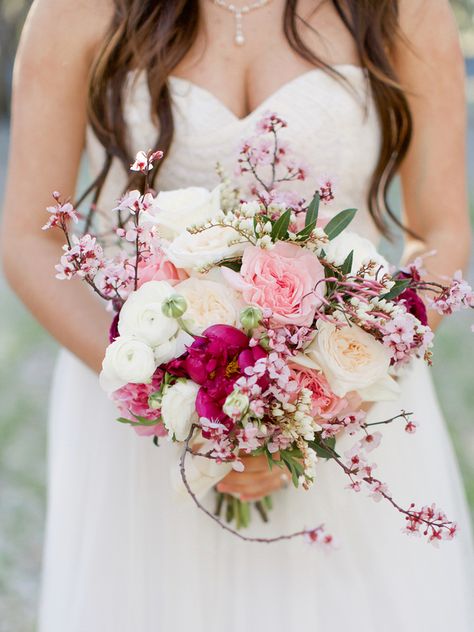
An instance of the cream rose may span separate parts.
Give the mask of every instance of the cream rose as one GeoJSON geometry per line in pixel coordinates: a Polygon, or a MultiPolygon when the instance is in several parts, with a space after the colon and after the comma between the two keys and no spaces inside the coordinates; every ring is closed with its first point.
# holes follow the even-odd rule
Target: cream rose
{"type": "Polygon", "coordinates": [[[120,313],[118,326],[119,332],[122,336],[135,337],[145,342],[150,346],[154,348],[160,345],[168,343],[178,330],[178,324],[175,319],[166,317],[162,311],[162,302],[175,292],[174,288],[165,281],[151,281],[144,284],[136,291],[132,292],[124,304],[120,313]]]}
{"type": "Polygon", "coordinates": [[[389,349],[385,347],[372,336],[356,325],[338,327],[328,322],[318,321],[316,336],[303,353],[298,355],[294,360],[300,365],[318,369],[323,372],[333,392],[340,397],[344,397],[347,393],[354,391],[365,401],[382,401],[394,399],[399,390],[397,383],[389,374],[391,354],[389,349]]]}
{"type": "Polygon", "coordinates": [[[171,436],[174,436],[177,441],[184,441],[189,434],[193,420],[197,420],[197,415],[195,407],[196,398],[200,387],[191,380],[177,382],[173,385],[166,388],[163,395],[161,405],[161,414],[164,424],[171,436]]]}
{"type": "Polygon", "coordinates": [[[232,289],[218,282],[201,279],[190,278],[175,286],[176,293],[181,294],[186,300],[188,307],[183,317],[193,333],[199,334],[210,325],[217,324],[238,325],[241,303],[232,289]]]}
{"type": "Polygon", "coordinates": [[[192,187],[160,192],[154,201],[152,208],[141,214],[141,221],[156,224],[159,234],[164,238],[171,241],[188,228],[195,224],[203,223],[215,217],[221,207],[221,184],[211,191],[201,187],[192,187]]]}
{"type": "Polygon", "coordinates": [[[164,246],[165,253],[170,261],[178,268],[182,268],[188,271],[198,270],[206,266],[230,257],[232,257],[242,254],[245,244],[242,243],[230,245],[230,242],[239,239],[238,233],[233,229],[229,227],[215,226],[197,233],[192,234],[187,231],[183,232],[169,244],[164,246]]]}
{"type": "Polygon", "coordinates": [[[343,231],[334,239],[324,246],[327,259],[336,265],[342,265],[349,253],[353,250],[353,260],[351,273],[355,274],[362,266],[370,261],[374,261],[387,273],[389,269],[389,265],[385,258],[379,254],[374,244],[369,240],[353,232],[347,231],[343,231]]]}
{"type": "Polygon", "coordinates": [[[100,376],[100,385],[106,392],[111,393],[129,383],[146,383],[150,381],[156,367],[153,350],[144,342],[134,338],[120,337],[108,346],[102,365],[102,370],[100,376]]]}

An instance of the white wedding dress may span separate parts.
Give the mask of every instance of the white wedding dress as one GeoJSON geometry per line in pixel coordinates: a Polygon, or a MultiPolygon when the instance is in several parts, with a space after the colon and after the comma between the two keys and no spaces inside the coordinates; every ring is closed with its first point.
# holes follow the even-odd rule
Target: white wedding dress
{"type": "MultiPolygon", "coordinates": [[[[255,515],[250,534],[278,534],[323,523],[338,540],[338,549],[328,555],[299,540],[269,545],[247,544],[226,533],[175,490],[171,481],[177,458],[177,446],[164,442],[159,449],[128,427],[115,422],[116,410],[99,387],[97,376],[68,352],[62,352],[57,366],[51,404],[49,468],[49,500],[39,632],[239,632],[260,631],[371,632],[468,632],[474,630],[471,606],[474,597],[469,519],[458,469],[427,367],[418,362],[400,381],[402,394],[397,402],[375,405],[370,416],[380,421],[403,410],[412,411],[420,429],[412,437],[395,424],[383,429],[385,440],[374,454],[379,473],[401,505],[437,502],[461,526],[458,538],[437,548],[401,533],[404,520],[392,507],[345,489],[347,480],[335,464],[320,461],[317,482],[309,492],[290,488],[275,494],[271,522],[266,526],[255,515]]],[[[351,90],[319,70],[310,71],[283,85],[252,113],[240,120],[210,92],[180,78],[170,78],[176,124],[175,141],[158,180],[162,190],[197,185],[212,187],[217,183],[214,167],[217,159],[231,171],[240,139],[252,133],[259,115],[270,108],[288,121],[285,136],[314,172],[337,177],[335,210],[355,206],[360,209],[352,228],[374,241],[379,239],[366,208],[367,189],[379,150],[380,134],[364,71],[352,65],[338,66],[352,86],[351,90]]],[[[157,134],[150,118],[150,100],[144,75],[140,75],[126,98],[126,114],[133,151],[150,148],[157,134]]],[[[111,209],[126,180],[121,166],[114,165],[101,201],[102,209],[111,209]]],[[[95,138],[89,133],[87,151],[92,174],[100,170],[103,155],[95,138]]],[[[316,186],[311,178],[300,190],[309,196],[316,186]]]]}

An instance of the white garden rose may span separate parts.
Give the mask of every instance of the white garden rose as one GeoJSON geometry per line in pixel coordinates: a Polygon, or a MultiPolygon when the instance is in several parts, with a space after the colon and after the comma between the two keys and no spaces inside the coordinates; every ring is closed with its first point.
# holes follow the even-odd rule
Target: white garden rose
{"type": "Polygon", "coordinates": [[[241,303],[232,289],[218,282],[195,278],[191,277],[175,286],[175,291],[183,296],[187,303],[188,307],[184,316],[186,323],[193,333],[199,334],[210,325],[217,324],[238,325],[241,303]]]}
{"type": "Polygon", "coordinates": [[[333,324],[325,321],[318,321],[316,336],[307,348],[295,358],[295,363],[322,371],[335,394],[341,397],[354,390],[364,401],[384,401],[394,399],[399,391],[398,383],[389,375],[391,355],[390,350],[372,336],[356,325],[337,327],[333,324]]]}
{"type": "Polygon", "coordinates": [[[227,227],[215,226],[197,233],[192,234],[187,231],[183,232],[169,244],[164,246],[164,250],[168,259],[178,268],[182,268],[189,272],[195,271],[224,259],[241,255],[246,244],[242,243],[230,245],[232,241],[239,240],[239,235],[233,228],[227,227]]]}
{"type": "Polygon", "coordinates": [[[184,441],[189,434],[193,421],[197,419],[197,414],[195,408],[196,397],[200,387],[191,380],[182,381],[180,380],[173,385],[166,388],[163,395],[161,405],[161,414],[164,424],[170,435],[175,437],[179,441],[184,441]]]}
{"type": "Polygon", "coordinates": [[[135,337],[145,342],[150,346],[154,348],[160,345],[168,343],[178,330],[178,325],[177,321],[164,315],[162,311],[163,301],[175,293],[173,287],[165,281],[151,281],[144,284],[137,290],[131,293],[121,309],[118,328],[122,336],[135,337]]]}
{"type": "Polygon", "coordinates": [[[353,251],[353,261],[351,271],[354,275],[362,266],[370,261],[375,261],[378,265],[382,267],[384,272],[389,272],[389,265],[385,258],[379,254],[375,246],[369,239],[362,237],[356,233],[345,230],[323,247],[328,260],[336,265],[342,265],[351,251],[353,251]]]}
{"type": "Polygon", "coordinates": [[[100,385],[106,392],[111,393],[129,383],[146,383],[150,381],[156,368],[155,360],[153,350],[147,344],[140,340],[121,336],[108,346],[102,365],[102,370],[100,376],[100,385]]]}
{"type": "Polygon", "coordinates": [[[193,225],[203,223],[214,218],[220,210],[221,204],[221,184],[211,191],[201,187],[193,187],[161,192],[156,197],[152,208],[145,212],[141,213],[141,221],[154,224],[158,227],[159,235],[170,241],[193,225]]]}

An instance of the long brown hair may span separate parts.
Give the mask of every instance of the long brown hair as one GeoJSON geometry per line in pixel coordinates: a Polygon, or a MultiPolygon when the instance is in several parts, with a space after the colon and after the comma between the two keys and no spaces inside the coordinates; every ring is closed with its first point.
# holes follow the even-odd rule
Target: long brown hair
{"type": "MultiPolygon", "coordinates": [[[[174,128],[171,98],[167,82],[168,76],[189,51],[196,40],[200,16],[198,0],[114,0],[115,11],[103,44],[92,70],[89,93],[89,117],[93,130],[106,151],[106,159],[102,170],[88,192],[94,191],[93,207],[97,200],[113,159],[117,158],[127,169],[130,161],[130,152],[127,145],[127,132],[123,114],[123,87],[130,70],[146,69],[152,102],[152,110],[159,132],[155,147],[167,152],[173,140],[174,128]]],[[[387,197],[389,187],[408,149],[412,132],[412,121],[407,99],[398,81],[391,58],[398,34],[398,0],[331,0],[341,20],[351,34],[356,45],[360,64],[366,69],[382,132],[382,140],[380,152],[369,190],[368,207],[375,224],[383,234],[388,235],[387,214],[397,225],[401,225],[390,208],[387,197]]],[[[316,56],[305,44],[298,29],[299,23],[311,28],[297,13],[298,0],[286,0],[283,21],[284,32],[291,48],[307,61],[333,75],[338,75],[337,71],[316,56]]]]}

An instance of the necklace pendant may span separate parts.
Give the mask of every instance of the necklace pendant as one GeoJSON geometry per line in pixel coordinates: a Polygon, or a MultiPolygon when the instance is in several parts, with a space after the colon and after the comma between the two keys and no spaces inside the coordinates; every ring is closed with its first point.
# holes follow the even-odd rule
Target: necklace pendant
{"type": "Polygon", "coordinates": [[[242,14],[243,10],[236,10],[235,13],[235,44],[238,46],[243,46],[245,43],[245,39],[243,31],[242,14]]]}

